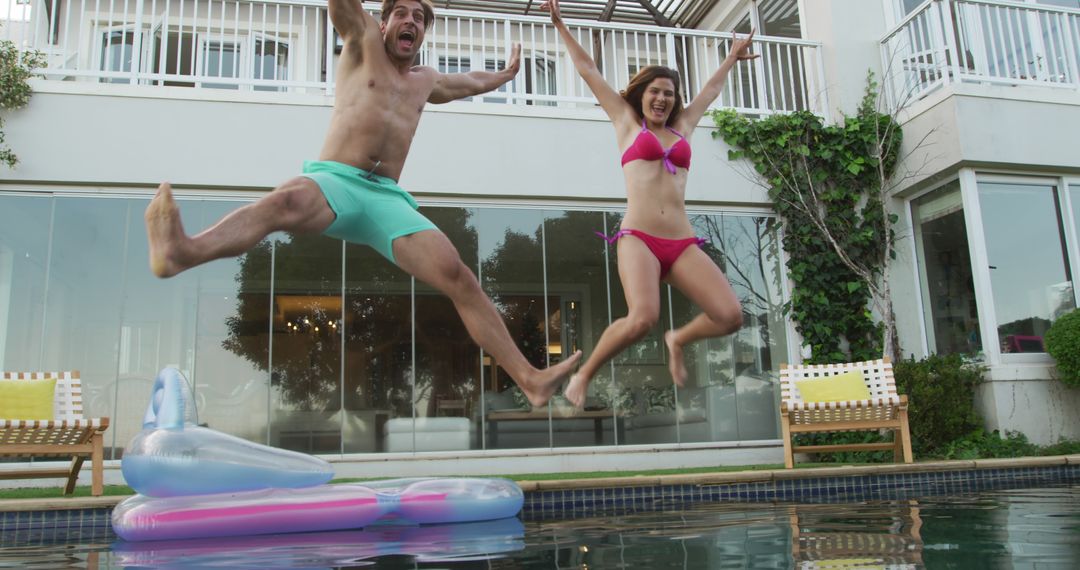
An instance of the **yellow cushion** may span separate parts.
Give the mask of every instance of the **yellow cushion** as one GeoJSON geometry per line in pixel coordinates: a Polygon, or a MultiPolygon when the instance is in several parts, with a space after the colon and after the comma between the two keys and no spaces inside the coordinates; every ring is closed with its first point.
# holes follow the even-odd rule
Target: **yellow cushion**
{"type": "Polygon", "coordinates": [[[15,420],[54,420],[54,398],[56,382],[56,378],[37,380],[0,380],[0,419],[15,420]]]}
{"type": "Polygon", "coordinates": [[[856,400],[866,400],[870,398],[870,393],[861,371],[855,370],[819,379],[807,379],[795,382],[803,401],[812,402],[826,402],[856,400]]]}

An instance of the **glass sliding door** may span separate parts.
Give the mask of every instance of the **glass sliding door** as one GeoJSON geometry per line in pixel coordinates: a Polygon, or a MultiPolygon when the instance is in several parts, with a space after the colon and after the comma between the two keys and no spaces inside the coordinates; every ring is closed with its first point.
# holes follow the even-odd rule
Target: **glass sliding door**
{"type": "MultiPolygon", "coordinates": [[[[150,394],[149,386],[131,382],[119,376],[121,331],[125,318],[123,311],[128,277],[132,271],[146,269],[145,263],[138,268],[129,266],[126,250],[138,234],[133,234],[132,220],[140,220],[144,201],[122,199],[68,198],[56,201],[49,259],[49,275],[44,320],[44,355],[40,367],[45,370],[80,369],[85,413],[92,416],[141,417],[150,394]]],[[[122,447],[142,424],[117,421],[116,429],[110,428],[111,447],[122,447]]]]}
{"type": "MultiPolygon", "coordinates": [[[[370,249],[319,236],[272,235],[238,257],[213,261],[165,280],[150,274],[143,216],[150,196],[57,195],[26,192],[0,195],[0,361],[6,370],[81,370],[87,414],[114,418],[107,445],[115,459],[139,429],[155,375],[166,366],[178,367],[192,383],[201,424],[241,438],[313,454],[429,451],[453,438],[453,450],[601,446],[768,438],[775,436],[772,371],[786,355],[779,298],[779,265],[772,217],[695,214],[695,232],[709,240],[703,249],[725,270],[745,308],[747,326],[734,336],[697,343],[685,352],[691,377],[685,390],[672,387],[663,335],[668,328],[685,324],[700,312],[683,295],[661,286],[661,319],[648,335],[598,371],[589,390],[585,412],[574,412],[558,394],[550,406],[532,411],[502,364],[477,346],[449,297],[409,276],[370,249]]],[[[619,212],[490,207],[424,207],[423,211],[446,235],[493,302],[513,342],[533,366],[544,368],[581,349],[588,356],[611,321],[627,314],[613,247],[593,232],[615,233],[622,218],[619,212]]],[[[176,200],[188,232],[199,233],[245,202],[203,193],[179,194],[176,200]]]]}
{"type": "Polygon", "coordinates": [[[54,202],[51,198],[33,195],[21,196],[6,196],[0,196],[0,260],[0,369],[7,371],[32,371],[42,369],[43,337],[52,213],[54,202]]]}
{"type": "Polygon", "coordinates": [[[270,351],[272,396],[270,430],[271,445],[307,453],[341,453],[342,394],[342,241],[321,236],[277,235],[273,241],[273,277],[270,351]]]}
{"type": "MultiPolygon", "coordinates": [[[[607,243],[593,233],[604,228],[604,213],[553,209],[544,211],[543,230],[549,337],[548,352],[553,363],[581,349],[587,358],[608,321],[607,243]]],[[[594,383],[585,407],[591,417],[580,420],[565,418],[553,420],[553,446],[611,445],[617,440],[625,444],[625,421],[629,410],[607,396],[609,386],[594,383]],[[615,433],[616,426],[623,428],[619,433],[615,433]]],[[[561,396],[554,401],[557,406],[567,404],[561,396]]]]}
{"type": "Polygon", "coordinates": [[[413,322],[412,278],[370,248],[346,243],[345,249],[344,362],[344,453],[387,451],[387,421],[396,418],[411,418],[413,414],[412,402],[413,322]]]}
{"type": "MultiPolygon", "coordinates": [[[[545,274],[543,212],[538,209],[511,209],[493,208],[479,210],[470,220],[478,236],[479,274],[484,291],[492,300],[503,319],[511,338],[529,363],[536,368],[546,368],[552,360],[549,345],[561,346],[560,338],[552,336],[549,310],[559,310],[545,295],[545,274]]],[[[526,398],[506,371],[492,355],[484,353],[484,389],[461,393],[471,402],[479,403],[480,393],[484,394],[483,441],[491,448],[549,447],[551,442],[546,410],[538,410],[534,420],[511,421],[499,419],[509,406],[503,404],[511,401],[523,412],[531,411],[526,398]]],[[[557,362],[561,349],[553,355],[557,362]]]]}

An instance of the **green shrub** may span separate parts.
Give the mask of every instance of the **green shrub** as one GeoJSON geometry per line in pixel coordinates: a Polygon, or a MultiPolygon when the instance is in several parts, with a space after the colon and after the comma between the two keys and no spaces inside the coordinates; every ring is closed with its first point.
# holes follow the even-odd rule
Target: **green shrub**
{"type": "MultiPolygon", "coordinates": [[[[803,445],[830,445],[893,442],[892,431],[882,434],[876,431],[858,431],[856,432],[844,432],[797,434],[794,440],[796,446],[803,445]]],[[[841,452],[816,453],[814,461],[824,463],[856,464],[861,463],[891,463],[894,459],[894,453],[890,451],[841,451],[841,452]]]]}
{"type": "Polygon", "coordinates": [[[899,393],[908,395],[909,407],[909,421],[914,454],[919,457],[938,455],[952,442],[965,437],[981,429],[982,421],[974,406],[974,389],[982,380],[983,370],[980,366],[966,362],[959,354],[946,355],[933,355],[921,361],[903,360],[895,364],[894,373],[899,393]]]}
{"type": "Polygon", "coordinates": [[[36,76],[32,70],[45,66],[46,60],[44,55],[36,51],[20,51],[13,42],[4,39],[0,43],[0,163],[13,169],[19,160],[14,153],[5,143],[5,136],[3,132],[4,120],[3,114],[23,107],[27,104],[32,93],[28,80],[36,76]]]}
{"type": "Polygon", "coordinates": [[[1068,386],[1075,387],[1080,387],[1080,310],[1074,310],[1057,319],[1043,337],[1046,351],[1053,357],[1056,362],[1059,379],[1068,386]]]}
{"type": "Polygon", "coordinates": [[[1012,458],[1045,455],[1039,446],[1030,443],[1022,433],[1016,432],[1007,432],[1003,438],[997,430],[987,433],[980,429],[946,445],[941,454],[942,459],[953,460],[967,460],[987,458],[1012,458]]]}
{"type": "Polygon", "coordinates": [[[1061,438],[1058,443],[1049,445],[1040,449],[1040,454],[1045,456],[1072,455],[1080,454],[1080,440],[1069,440],[1061,438]]]}

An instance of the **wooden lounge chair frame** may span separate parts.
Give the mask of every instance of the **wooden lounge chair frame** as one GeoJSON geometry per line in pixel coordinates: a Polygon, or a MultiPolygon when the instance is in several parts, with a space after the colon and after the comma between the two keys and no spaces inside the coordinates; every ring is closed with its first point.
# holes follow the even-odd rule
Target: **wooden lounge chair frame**
{"type": "Polygon", "coordinates": [[[780,374],[781,396],[780,408],[782,436],[784,443],[785,467],[791,469],[794,465],[794,452],[824,452],[894,450],[894,462],[913,463],[908,418],[908,396],[897,394],[891,361],[887,357],[879,360],[840,364],[791,366],[781,363],[780,374]],[[796,385],[797,381],[820,379],[854,370],[861,371],[870,393],[870,399],[833,402],[808,402],[803,400],[796,385]],[[894,442],[794,446],[792,439],[796,434],[880,430],[893,430],[894,442]]]}
{"type": "Polygon", "coordinates": [[[0,419],[0,457],[72,458],[69,468],[33,468],[22,470],[0,471],[0,479],[55,478],[67,478],[64,494],[73,494],[81,467],[88,457],[92,464],[92,495],[99,496],[103,493],[103,435],[109,424],[109,418],[84,419],[83,415],[81,382],[78,371],[58,372],[3,372],[2,379],[26,380],[57,378],[54,400],[54,420],[16,420],[0,419]]]}

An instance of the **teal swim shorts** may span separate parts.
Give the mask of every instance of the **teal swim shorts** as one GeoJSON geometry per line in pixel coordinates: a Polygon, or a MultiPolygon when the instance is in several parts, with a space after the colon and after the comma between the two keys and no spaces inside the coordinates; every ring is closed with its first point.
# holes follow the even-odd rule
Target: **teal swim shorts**
{"type": "Polygon", "coordinates": [[[397,238],[437,227],[417,210],[418,206],[415,200],[392,179],[371,174],[364,170],[342,163],[331,161],[305,161],[302,175],[317,183],[331,208],[336,215],[336,220],[322,233],[330,237],[369,246],[395,264],[391,243],[397,238]]]}

